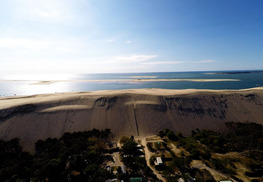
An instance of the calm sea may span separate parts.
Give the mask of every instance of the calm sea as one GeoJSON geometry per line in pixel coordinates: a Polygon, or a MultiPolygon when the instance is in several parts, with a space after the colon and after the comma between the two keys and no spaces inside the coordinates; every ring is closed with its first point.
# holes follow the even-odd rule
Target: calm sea
{"type": "Polygon", "coordinates": [[[0,76],[0,96],[27,95],[50,93],[73,92],[103,90],[137,89],[148,88],[177,89],[242,89],[263,86],[263,72],[250,72],[231,74],[216,74],[219,72],[168,72],[164,73],[135,73],[99,74],[65,75],[58,75],[54,76],[50,75],[39,77],[27,75],[7,76],[0,76]],[[127,79],[237,79],[241,81],[237,81],[204,82],[181,81],[149,81],[145,82],[127,81],[127,79]],[[114,81],[90,82],[60,82],[44,85],[32,85],[32,84],[42,80],[116,80],[114,81]]]}

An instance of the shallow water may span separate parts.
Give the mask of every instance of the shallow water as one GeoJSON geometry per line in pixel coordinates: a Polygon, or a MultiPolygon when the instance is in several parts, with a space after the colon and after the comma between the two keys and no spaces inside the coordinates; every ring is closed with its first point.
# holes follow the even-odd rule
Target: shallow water
{"type": "Polygon", "coordinates": [[[207,74],[210,73],[219,73],[217,72],[170,72],[168,73],[126,73],[104,74],[92,74],[70,75],[56,75],[54,76],[50,75],[46,76],[44,75],[36,77],[37,76],[28,75],[10,76],[6,75],[0,77],[0,80],[10,80],[8,81],[0,81],[0,96],[27,95],[50,93],[72,92],[103,90],[135,89],[150,88],[175,89],[242,89],[263,86],[263,73],[259,72],[235,74],[207,74]],[[241,81],[230,81],[208,82],[177,81],[149,81],[145,82],[131,81],[138,79],[237,79],[241,81]],[[32,85],[32,84],[42,80],[107,80],[109,81],[92,82],[60,82],[44,85],[32,85]],[[111,80],[118,80],[116,81],[110,81],[111,80]],[[25,81],[30,80],[32,81],[25,81]]]}

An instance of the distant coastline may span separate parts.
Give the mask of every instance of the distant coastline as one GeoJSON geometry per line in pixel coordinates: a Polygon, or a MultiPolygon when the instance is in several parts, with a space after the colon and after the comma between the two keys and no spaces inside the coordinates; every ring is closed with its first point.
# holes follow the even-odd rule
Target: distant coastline
{"type": "Polygon", "coordinates": [[[207,74],[243,74],[258,73],[263,73],[263,71],[231,71],[227,72],[218,72],[204,73],[207,74]]]}

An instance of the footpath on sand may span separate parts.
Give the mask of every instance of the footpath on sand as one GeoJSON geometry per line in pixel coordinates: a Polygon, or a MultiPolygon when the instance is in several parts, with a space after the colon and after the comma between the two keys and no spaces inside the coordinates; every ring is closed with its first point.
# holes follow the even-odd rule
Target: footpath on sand
{"type": "Polygon", "coordinates": [[[152,153],[148,150],[147,145],[146,137],[142,138],[138,138],[140,141],[141,139],[141,144],[146,147],[144,148],[145,154],[145,159],[147,163],[147,166],[150,167],[153,172],[157,177],[158,179],[164,182],[166,182],[166,179],[160,174],[158,172],[155,168],[150,165],[150,159],[152,155],[152,153]]]}

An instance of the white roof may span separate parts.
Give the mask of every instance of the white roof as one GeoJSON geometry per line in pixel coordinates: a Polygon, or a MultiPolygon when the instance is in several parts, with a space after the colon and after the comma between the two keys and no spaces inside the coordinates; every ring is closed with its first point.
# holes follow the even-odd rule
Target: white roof
{"type": "Polygon", "coordinates": [[[126,173],[126,166],[122,165],[121,168],[123,173],[126,173]]]}
{"type": "Polygon", "coordinates": [[[182,178],[180,178],[179,177],[178,182],[184,182],[186,181],[182,178]]]}
{"type": "Polygon", "coordinates": [[[157,157],[156,160],[158,164],[162,164],[163,163],[161,157],[157,157]]]}

